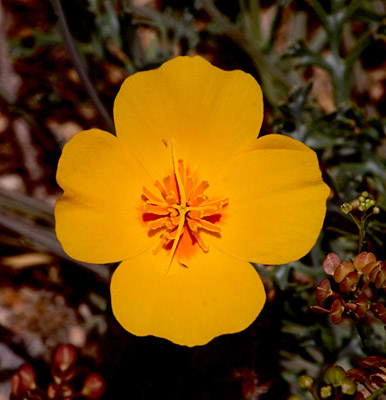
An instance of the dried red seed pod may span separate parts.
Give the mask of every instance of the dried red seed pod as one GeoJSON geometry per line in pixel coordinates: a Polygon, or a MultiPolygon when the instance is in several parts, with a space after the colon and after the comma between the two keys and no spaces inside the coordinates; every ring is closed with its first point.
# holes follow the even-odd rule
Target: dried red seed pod
{"type": "Polygon", "coordinates": [[[49,399],[54,399],[58,397],[60,393],[60,387],[55,383],[50,383],[47,389],[47,395],[49,399]]]}
{"type": "Polygon", "coordinates": [[[367,294],[363,293],[358,296],[358,297],[356,305],[357,305],[354,315],[358,318],[363,318],[366,314],[370,306],[369,306],[367,294]]]}
{"type": "Polygon", "coordinates": [[[11,394],[15,396],[19,396],[20,394],[20,383],[21,379],[17,372],[11,378],[11,394]]]}
{"type": "Polygon", "coordinates": [[[357,304],[353,303],[345,303],[344,306],[347,311],[351,311],[354,312],[357,308],[357,304]]]}
{"type": "Polygon", "coordinates": [[[350,262],[345,261],[337,266],[334,271],[333,277],[334,277],[335,282],[339,283],[343,281],[343,280],[350,272],[354,271],[354,267],[352,263],[350,262]]]}
{"type": "Polygon", "coordinates": [[[375,262],[376,260],[376,256],[371,252],[363,252],[356,256],[356,258],[354,260],[353,264],[356,270],[358,271],[362,271],[365,266],[371,262],[375,262]]]}
{"type": "Polygon", "coordinates": [[[365,389],[364,389],[359,392],[357,392],[356,397],[355,395],[354,400],[364,400],[372,394],[369,390],[365,389]]]}
{"type": "Polygon", "coordinates": [[[330,313],[330,310],[324,308],[319,306],[310,306],[310,309],[317,314],[325,314],[330,313]]]}
{"type": "Polygon", "coordinates": [[[345,293],[353,291],[355,291],[357,287],[360,277],[359,273],[355,271],[351,271],[353,272],[348,273],[339,284],[339,288],[341,292],[345,293]]]}
{"type": "Polygon", "coordinates": [[[340,299],[336,299],[332,304],[330,310],[332,322],[335,324],[337,324],[341,321],[343,310],[344,312],[344,307],[340,299]]]}
{"type": "Polygon", "coordinates": [[[331,285],[329,280],[327,279],[323,279],[319,284],[316,289],[316,297],[318,302],[321,303],[331,295],[333,294],[333,291],[331,289],[331,285]]]}
{"type": "Polygon", "coordinates": [[[67,385],[62,385],[61,388],[61,393],[60,398],[62,398],[66,400],[68,399],[70,400],[73,398],[74,392],[71,386],[67,385]]]}
{"type": "Polygon", "coordinates": [[[331,275],[333,275],[335,269],[340,263],[340,259],[338,255],[334,253],[329,253],[326,257],[323,262],[323,268],[326,274],[331,275]]]}
{"type": "Polygon", "coordinates": [[[90,400],[97,400],[101,398],[105,390],[105,384],[104,380],[101,375],[100,375],[96,373],[91,373],[93,374],[88,375],[85,380],[81,392],[81,394],[85,397],[90,400]]]}
{"type": "Polygon", "coordinates": [[[379,367],[386,366],[386,359],[383,358],[379,356],[369,356],[362,359],[358,362],[358,365],[363,368],[369,369],[370,368],[375,368],[379,367]]]}
{"type": "Polygon", "coordinates": [[[376,275],[381,267],[381,261],[377,261],[375,262],[371,262],[366,265],[363,269],[362,271],[364,275],[369,276],[370,280],[374,281],[373,280],[375,279],[376,275]]]}
{"type": "Polygon", "coordinates": [[[386,377],[384,374],[376,373],[370,375],[369,379],[371,383],[379,386],[380,387],[384,386],[386,382],[386,377]]]}
{"type": "Polygon", "coordinates": [[[74,346],[69,344],[64,345],[59,345],[55,350],[53,355],[52,364],[59,368],[59,370],[64,372],[73,367],[76,361],[77,353],[76,355],[76,350],[74,346]]]}
{"type": "Polygon", "coordinates": [[[362,383],[363,383],[366,381],[367,377],[366,373],[362,370],[357,368],[352,368],[346,372],[347,376],[348,376],[355,381],[362,383]]]}
{"type": "Polygon", "coordinates": [[[74,377],[76,372],[75,365],[76,360],[77,356],[75,347],[71,345],[67,344],[65,345],[61,345],[56,348],[53,355],[51,372],[54,379],[57,384],[64,382],[70,382],[74,377]]]}
{"type": "Polygon", "coordinates": [[[380,302],[378,302],[371,308],[375,316],[379,319],[385,324],[386,324],[386,309],[384,305],[380,302]]]}
{"type": "Polygon", "coordinates": [[[23,364],[18,370],[16,373],[19,377],[20,378],[19,385],[19,389],[21,393],[25,393],[29,390],[33,390],[37,388],[36,379],[36,375],[35,371],[32,366],[31,366],[27,364],[23,364]]]}
{"type": "Polygon", "coordinates": [[[379,289],[385,286],[386,280],[386,265],[384,264],[383,264],[380,269],[375,278],[374,283],[376,288],[379,289]]]}

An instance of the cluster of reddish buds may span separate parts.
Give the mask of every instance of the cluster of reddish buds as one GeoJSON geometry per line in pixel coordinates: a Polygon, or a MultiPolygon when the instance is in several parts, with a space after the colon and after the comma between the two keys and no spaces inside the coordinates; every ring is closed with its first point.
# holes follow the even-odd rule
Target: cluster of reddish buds
{"type": "Polygon", "coordinates": [[[354,400],[363,400],[371,396],[376,399],[378,395],[386,392],[386,359],[379,356],[371,356],[361,359],[358,363],[358,368],[354,368],[347,371],[347,376],[357,383],[362,385],[364,389],[358,392],[354,400]]]}
{"type": "Polygon", "coordinates": [[[386,325],[386,312],[385,301],[381,300],[386,291],[386,262],[382,261],[378,261],[373,253],[363,252],[356,256],[353,262],[346,261],[342,262],[337,254],[333,253],[328,254],[323,263],[323,269],[331,278],[322,280],[317,287],[316,291],[317,305],[310,308],[317,313],[330,313],[332,322],[337,325],[341,320],[344,314],[348,315],[355,320],[363,319],[370,309],[374,316],[386,325]]]}
{"type": "Polygon", "coordinates": [[[24,363],[11,378],[11,393],[10,400],[71,400],[77,398],[92,400],[97,400],[101,398],[104,392],[105,386],[103,378],[98,373],[92,373],[87,376],[80,391],[75,391],[73,387],[72,382],[76,375],[76,357],[77,359],[76,349],[71,345],[60,345],[55,349],[52,359],[51,373],[54,381],[50,383],[46,391],[38,387],[36,377],[36,373],[32,366],[24,363]]]}

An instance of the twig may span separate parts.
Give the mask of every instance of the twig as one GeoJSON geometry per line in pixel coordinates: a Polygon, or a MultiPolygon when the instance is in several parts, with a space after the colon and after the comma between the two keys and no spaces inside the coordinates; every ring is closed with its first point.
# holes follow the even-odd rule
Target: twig
{"type": "Polygon", "coordinates": [[[59,242],[58,241],[54,232],[49,228],[45,228],[32,223],[26,219],[19,216],[15,216],[8,212],[0,210],[0,227],[4,228],[23,237],[25,240],[39,248],[47,251],[63,259],[74,263],[91,272],[99,278],[102,282],[109,283],[111,276],[111,271],[104,265],[89,264],[74,260],[64,253],[59,242]]]}
{"type": "Polygon", "coordinates": [[[96,108],[98,112],[111,132],[115,132],[113,120],[100,100],[89,78],[84,66],[79,52],[69,29],[63,9],[60,0],[51,0],[52,5],[58,18],[58,22],[64,43],[71,59],[90,99],[96,108]]]}

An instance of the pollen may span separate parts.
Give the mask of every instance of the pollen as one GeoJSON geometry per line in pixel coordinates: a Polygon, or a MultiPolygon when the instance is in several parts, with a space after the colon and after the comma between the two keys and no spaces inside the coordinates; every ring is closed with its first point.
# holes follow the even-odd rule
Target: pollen
{"type": "Polygon", "coordinates": [[[203,232],[217,235],[221,233],[220,221],[225,208],[229,202],[228,198],[210,199],[205,193],[209,186],[209,182],[196,180],[185,166],[181,158],[177,162],[173,156],[173,172],[162,180],[154,183],[156,190],[151,191],[144,187],[142,194],[143,205],[142,210],[142,218],[146,221],[149,234],[158,234],[160,239],[152,254],[157,254],[163,249],[170,252],[170,264],[175,255],[187,257],[190,252],[185,246],[179,246],[183,238],[190,238],[191,247],[197,246],[204,252],[208,252],[209,248],[202,237],[203,232]]]}

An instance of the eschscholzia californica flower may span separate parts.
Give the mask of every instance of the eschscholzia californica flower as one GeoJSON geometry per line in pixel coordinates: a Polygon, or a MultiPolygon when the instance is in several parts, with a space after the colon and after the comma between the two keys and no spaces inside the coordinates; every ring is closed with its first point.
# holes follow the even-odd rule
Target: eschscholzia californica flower
{"type": "Polygon", "coordinates": [[[315,243],[323,222],[328,188],[323,182],[315,153],[302,143],[284,136],[272,134],[257,139],[263,116],[263,101],[260,87],[252,76],[241,71],[222,71],[200,57],[178,57],[165,63],[158,69],[134,74],[125,80],[115,100],[114,113],[117,137],[97,129],[80,132],[66,144],[59,162],[57,180],[65,192],[57,202],[55,211],[57,236],[67,254],[83,262],[104,263],[122,261],[113,275],[111,285],[112,308],[116,318],[126,330],[138,336],[153,335],[187,346],[202,345],[219,335],[241,331],[250,325],[261,311],[265,301],[264,288],[257,272],[249,262],[268,264],[288,263],[305,255],[315,243]]]}

